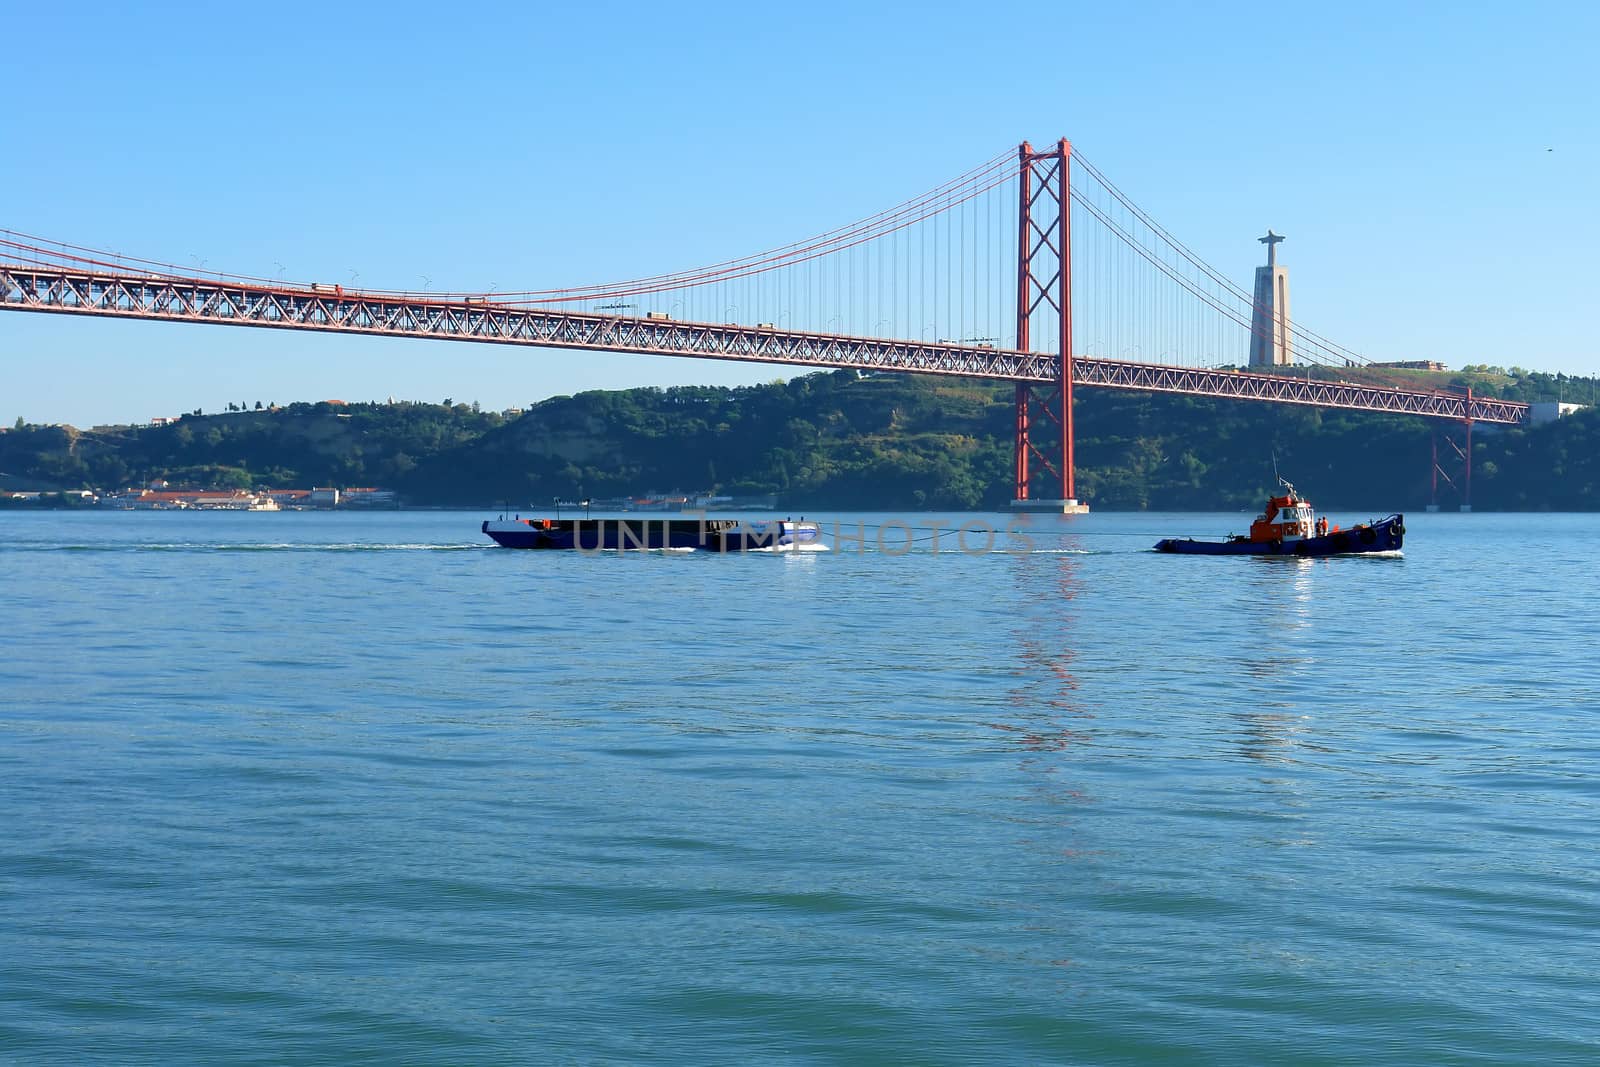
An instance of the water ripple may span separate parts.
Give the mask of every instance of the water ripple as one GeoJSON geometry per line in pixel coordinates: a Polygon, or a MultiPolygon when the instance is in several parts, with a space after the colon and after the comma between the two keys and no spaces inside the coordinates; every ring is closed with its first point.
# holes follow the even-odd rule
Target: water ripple
{"type": "Polygon", "coordinates": [[[1176,561],[1146,552],[1154,539],[1238,516],[1031,517],[1034,554],[840,554],[773,561],[481,551],[474,514],[378,515],[0,515],[0,691],[0,949],[10,1010],[0,1015],[0,1059],[25,1063],[900,1062],[1316,1064],[1584,1064],[1600,1061],[1600,911],[1599,671],[1586,655],[1599,520],[1573,516],[1417,516],[1402,560],[1176,561]]]}

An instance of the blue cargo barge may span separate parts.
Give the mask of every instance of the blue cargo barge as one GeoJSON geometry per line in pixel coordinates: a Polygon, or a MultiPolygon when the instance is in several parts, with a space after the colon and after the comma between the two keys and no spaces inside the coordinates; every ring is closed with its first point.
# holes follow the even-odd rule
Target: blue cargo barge
{"type": "Polygon", "coordinates": [[[658,518],[502,519],[482,523],[482,532],[504,548],[592,551],[617,550],[663,550],[729,552],[781,552],[826,551],[819,523],[786,520],[759,520],[658,518]]]}

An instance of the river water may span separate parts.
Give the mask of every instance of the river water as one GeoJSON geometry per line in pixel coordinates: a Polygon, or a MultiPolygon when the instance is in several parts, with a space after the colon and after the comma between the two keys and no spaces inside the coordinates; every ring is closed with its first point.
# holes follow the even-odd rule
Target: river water
{"type": "MultiPolygon", "coordinates": [[[[1026,550],[967,554],[922,537],[907,554],[857,549],[804,557],[541,553],[485,548],[477,514],[0,513],[0,1061],[22,1063],[842,1063],[1586,1064],[1600,1061],[1600,671],[1594,624],[1600,516],[1412,515],[1404,558],[1301,561],[1165,557],[1147,551],[1160,536],[1242,531],[1248,515],[1033,517],[1026,550]]],[[[812,516],[883,527],[892,516],[812,516]]]]}

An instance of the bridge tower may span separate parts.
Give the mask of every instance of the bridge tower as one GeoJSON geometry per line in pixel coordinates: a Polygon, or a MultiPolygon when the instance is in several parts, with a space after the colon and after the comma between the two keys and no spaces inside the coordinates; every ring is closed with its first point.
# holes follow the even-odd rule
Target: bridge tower
{"type": "Polygon", "coordinates": [[[1289,292],[1287,268],[1276,264],[1275,246],[1286,238],[1268,229],[1267,235],[1257,240],[1267,245],[1268,265],[1256,268],[1249,356],[1249,364],[1252,368],[1286,366],[1293,364],[1293,348],[1289,330],[1289,292]]]}
{"type": "Polygon", "coordinates": [[[1471,494],[1473,435],[1472,389],[1468,387],[1466,397],[1466,416],[1460,421],[1462,426],[1462,442],[1458,444],[1453,431],[1447,426],[1442,434],[1450,452],[1454,454],[1455,466],[1460,480],[1459,484],[1440,461],[1440,428],[1435,426],[1432,433],[1432,461],[1429,512],[1440,511],[1439,484],[1440,478],[1459,496],[1459,511],[1467,513],[1472,511],[1471,494]]]}
{"type": "Polygon", "coordinates": [[[1034,341],[1053,340],[1058,354],[1057,381],[1046,384],[1018,382],[1015,394],[1014,489],[1012,507],[1016,510],[1074,514],[1089,511],[1076,499],[1074,481],[1072,310],[1071,303],[1070,144],[1064,137],[1048,150],[1036,152],[1027,141],[1019,146],[1019,223],[1016,350],[1031,351],[1034,341]]]}

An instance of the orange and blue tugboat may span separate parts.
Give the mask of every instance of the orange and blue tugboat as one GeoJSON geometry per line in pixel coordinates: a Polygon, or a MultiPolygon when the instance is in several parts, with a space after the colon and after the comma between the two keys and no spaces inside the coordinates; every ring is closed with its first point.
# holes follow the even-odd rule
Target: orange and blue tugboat
{"type": "Polygon", "coordinates": [[[1346,529],[1330,525],[1325,518],[1316,518],[1310,503],[1296,495],[1293,485],[1279,479],[1286,493],[1270,498],[1263,512],[1252,521],[1249,535],[1232,535],[1225,541],[1198,541],[1192,538],[1160,540],[1154,547],[1157,552],[1184,554],[1225,555],[1283,555],[1314,557],[1349,554],[1398,553],[1402,549],[1405,530],[1401,513],[1346,529]]]}

